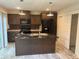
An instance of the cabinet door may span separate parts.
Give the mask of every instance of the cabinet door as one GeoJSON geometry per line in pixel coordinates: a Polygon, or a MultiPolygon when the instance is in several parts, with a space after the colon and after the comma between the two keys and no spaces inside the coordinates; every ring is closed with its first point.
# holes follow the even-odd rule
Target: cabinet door
{"type": "Polygon", "coordinates": [[[20,16],[17,14],[8,14],[8,18],[9,24],[20,24],[20,16]]]}
{"type": "Polygon", "coordinates": [[[31,24],[41,24],[41,22],[40,15],[32,15],[31,18],[31,24]]]}

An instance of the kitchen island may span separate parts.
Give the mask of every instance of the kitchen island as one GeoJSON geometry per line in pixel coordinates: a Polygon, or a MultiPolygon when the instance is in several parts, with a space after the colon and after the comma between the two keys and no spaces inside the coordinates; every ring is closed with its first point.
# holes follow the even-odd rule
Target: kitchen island
{"type": "Polygon", "coordinates": [[[15,38],[15,41],[16,53],[17,56],[22,55],[26,55],[39,54],[53,53],[55,53],[55,49],[56,37],[55,35],[50,35],[45,33],[37,34],[25,34],[21,33],[23,34],[17,34],[15,38]]]}

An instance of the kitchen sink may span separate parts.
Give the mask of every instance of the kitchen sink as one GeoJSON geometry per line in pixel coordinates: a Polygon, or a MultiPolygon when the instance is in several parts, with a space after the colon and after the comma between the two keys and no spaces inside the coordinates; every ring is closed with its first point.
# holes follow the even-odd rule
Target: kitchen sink
{"type": "Polygon", "coordinates": [[[48,36],[48,34],[46,33],[31,33],[30,36],[40,36],[38,37],[44,36],[48,36]]]}

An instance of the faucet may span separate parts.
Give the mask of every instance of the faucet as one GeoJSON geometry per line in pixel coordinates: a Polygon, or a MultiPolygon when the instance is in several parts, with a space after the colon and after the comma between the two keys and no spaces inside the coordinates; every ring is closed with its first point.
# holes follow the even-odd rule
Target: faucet
{"type": "Polygon", "coordinates": [[[41,35],[40,34],[42,30],[42,25],[40,25],[39,28],[39,38],[41,38],[41,35]]]}

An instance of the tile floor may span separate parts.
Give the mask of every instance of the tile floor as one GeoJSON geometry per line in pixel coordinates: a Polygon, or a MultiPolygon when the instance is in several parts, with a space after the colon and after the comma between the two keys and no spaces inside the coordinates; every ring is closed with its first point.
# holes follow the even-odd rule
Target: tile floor
{"type": "Polygon", "coordinates": [[[8,48],[6,48],[0,51],[0,59],[78,59],[72,52],[67,49],[61,44],[58,42],[56,44],[56,53],[50,54],[45,54],[33,55],[29,55],[19,56],[15,56],[15,44],[13,43],[9,43],[9,44],[8,48]]]}
{"type": "Polygon", "coordinates": [[[59,42],[57,42],[56,45],[56,52],[60,57],[61,59],[79,59],[79,58],[77,58],[77,57],[74,53],[67,49],[59,42]]]}
{"type": "Polygon", "coordinates": [[[43,54],[31,55],[18,56],[15,56],[15,44],[13,43],[9,43],[9,44],[8,48],[4,49],[1,51],[0,52],[0,59],[60,59],[60,58],[56,53],[50,54],[43,54]]]}

